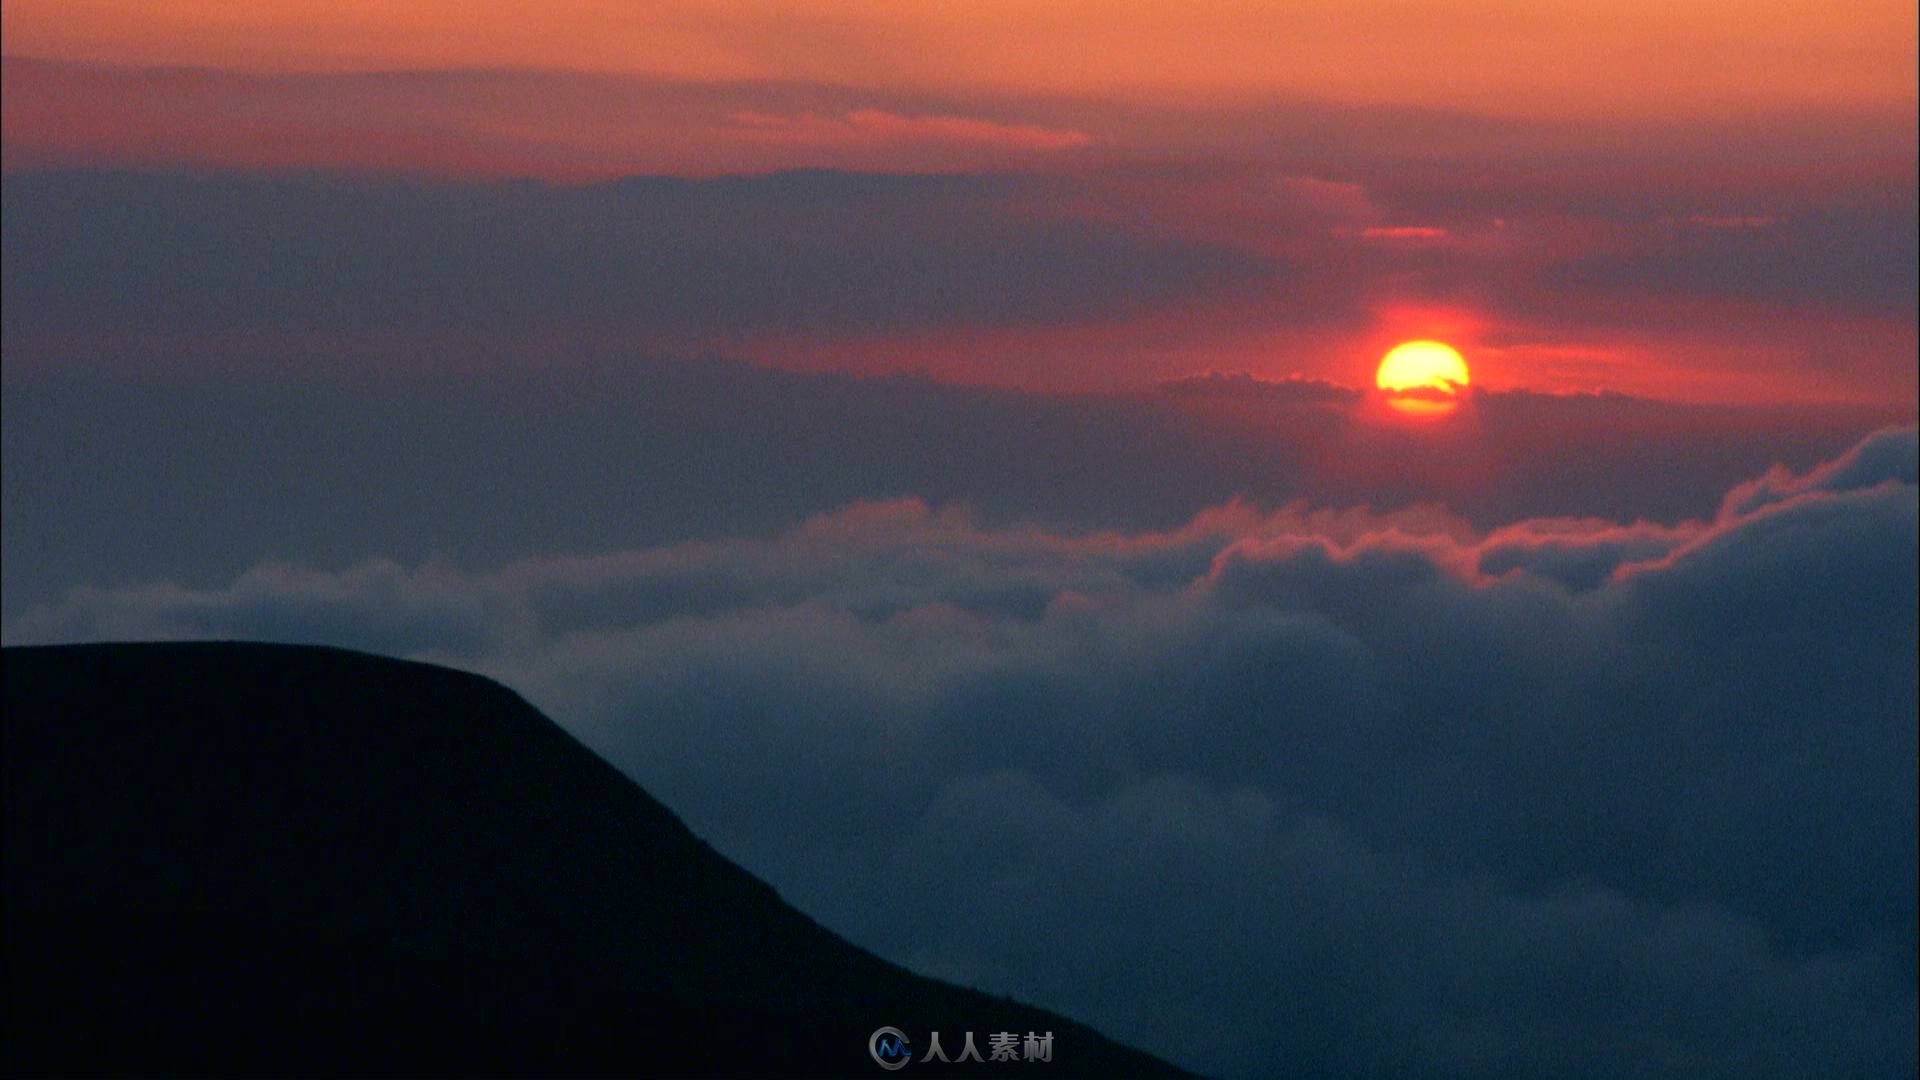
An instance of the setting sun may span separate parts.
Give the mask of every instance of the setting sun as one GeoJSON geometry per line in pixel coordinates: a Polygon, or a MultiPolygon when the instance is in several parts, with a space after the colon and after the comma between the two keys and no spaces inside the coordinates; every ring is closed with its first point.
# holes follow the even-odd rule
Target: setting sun
{"type": "Polygon", "coordinates": [[[6,1074],[389,1073],[920,1077],[931,1062],[1029,1080],[1084,1076],[1471,1076],[1919,1080],[1920,652],[1920,0],[973,0],[781,0],[0,0],[0,555],[5,821],[6,1074]]]}
{"type": "Polygon", "coordinates": [[[1387,353],[1380,363],[1376,376],[1377,387],[1387,394],[1389,403],[1400,412],[1416,415],[1436,415],[1451,411],[1455,406],[1458,392],[1470,383],[1468,367],[1460,353],[1448,345],[1433,341],[1414,341],[1398,345],[1387,353]]]}
{"type": "Polygon", "coordinates": [[[1458,351],[1442,343],[1431,341],[1413,341],[1396,346],[1385,355],[1378,369],[1376,381],[1379,388],[1391,393],[1419,389],[1429,389],[1450,395],[1470,382],[1467,365],[1458,351]]]}

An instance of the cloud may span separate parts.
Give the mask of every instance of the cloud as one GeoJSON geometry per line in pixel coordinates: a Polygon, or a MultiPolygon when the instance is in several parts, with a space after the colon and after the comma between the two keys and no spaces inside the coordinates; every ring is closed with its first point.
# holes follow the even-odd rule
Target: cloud
{"type": "Polygon", "coordinates": [[[1620,567],[1665,556],[1696,535],[1693,529],[1642,522],[1626,527],[1599,520],[1566,519],[1534,521],[1498,530],[1480,546],[1476,567],[1480,574],[1496,577],[1519,570],[1557,582],[1572,591],[1586,591],[1605,583],[1620,567]]]}
{"type": "Polygon", "coordinates": [[[1916,439],[1911,427],[1877,433],[1824,467],[1771,474],[1729,494],[1716,516],[1669,525],[1542,517],[1484,530],[1438,511],[1217,508],[1169,530],[1082,532],[997,524],[909,499],[852,505],[778,536],[519,562],[488,573],[374,562],[338,574],[264,566],[222,588],[84,589],[6,621],[7,641],[250,635],[367,646],[474,667],[509,681],[683,813],[697,830],[853,940],[920,968],[1069,1010],[1119,1036],[1220,1075],[1908,1076],[1915,1066],[1915,855],[1916,439]]]}
{"type": "Polygon", "coordinates": [[[251,340],[250,362],[270,369],[292,352],[317,352],[332,366],[416,354],[423,340],[442,358],[514,342],[527,354],[554,340],[697,353],[731,343],[1067,326],[1120,318],[1214,293],[1268,285],[1286,272],[1282,262],[1241,250],[1033,209],[1038,180],[1009,176],[893,176],[816,171],[704,180],[639,177],[578,188],[525,182],[442,184],[286,173],[267,176],[64,172],[10,174],[5,189],[5,332],[13,342],[63,342],[88,353],[131,339],[143,364],[167,341],[203,358],[251,340]]]}
{"type": "Polygon", "coordinates": [[[295,169],[596,182],[634,173],[694,176],[817,168],[909,173],[1032,165],[1041,157],[1094,144],[1094,136],[1054,117],[1062,110],[1016,99],[985,107],[933,95],[781,79],[738,81],[511,68],[419,69],[366,72],[245,72],[217,68],[83,65],[11,56],[0,62],[6,90],[5,162],[9,168],[99,166],[226,169],[295,169]]]}
{"type": "Polygon", "coordinates": [[[1786,468],[1776,467],[1760,478],[1734,487],[1722,503],[1721,514],[1724,519],[1744,515],[1803,494],[1818,492],[1839,493],[1863,490],[1884,484],[1912,485],[1920,481],[1916,473],[1916,442],[1913,428],[1888,430],[1872,435],[1836,459],[1798,476],[1786,468]]]}
{"type": "Polygon", "coordinates": [[[530,357],[446,356],[425,347],[406,360],[416,367],[498,367],[485,380],[419,371],[342,374],[299,352],[270,358],[283,372],[204,373],[170,370],[67,372],[36,371],[9,339],[0,440],[0,613],[11,615],[82,585],[112,587],[165,579],[198,589],[224,584],[264,561],[339,569],[376,554],[410,565],[436,558],[472,573],[543,555],[604,553],[731,536],[772,536],[848,503],[918,497],[938,506],[965,505],[982,528],[1031,523],[1061,533],[1167,531],[1234,500],[1260,513],[1298,502],[1399,512],[1441,502],[1481,531],[1517,521],[1585,517],[1670,524],[1712,513],[1729,488],[1778,463],[1804,470],[1844,450],[1888,414],[1691,409],[1621,397],[1481,393],[1457,436],[1366,422],[1361,392],[1333,383],[1226,375],[1190,378],[1135,394],[1036,394],[939,384],[925,378],[790,374],[730,362],[636,358],[626,349],[550,357],[548,370],[526,371],[530,357]]]}
{"type": "Polygon", "coordinates": [[[1550,269],[1552,281],[1568,292],[1596,292],[1599,296],[1668,295],[1845,311],[1912,322],[1915,310],[1914,293],[1920,282],[1920,205],[1900,192],[1913,177],[1888,177],[1885,187],[1865,185],[1825,205],[1804,208],[1797,214],[1692,215],[1681,221],[1666,218],[1623,228],[1609,248],[1581,253],[1550,269]]]}
{"type": "Polygon", "coordinates": [[[868,144],[909,144],[928,141],[994,145],[1027,150],[1056,151],[1088,146],[1093,140],[1083,132],[1031,124],[1010,124],[970,117],[945,115],[903,115],[880,109],[862,108],[835,117],[811,112],[795,115],[777,115],[754,111],[736,112],[732,118],[750,138],[789,144],[818,145],[868,144]]]}
{"type": "Polygon", "coordinates": [[[1445,228],[1429,226],[1364,227],[1361,231],[1362,239],[1392,242],[1424,242],[1448,239],[1449,233],[1445,228]]]}
{"type": "Polygon", "coordinates": [[[708,1],[649,4],[643,11],[578,1],[553,5],[549,18],[530,25],[511,8],[424,0],[401,9],[348,9],[306,3],[207,15],[189,4],[147,4],[75,25],[65,5],[19,0],[8,17],[10,48],[34,55],[107,59],[135,66],[228,64],[256,71],[474,69],[647,72],[703,81],[807,78],[895,90],[919,88],[978,98],[1033,91],[1124,100],[1183,98],[1247,101],[1306,94],[1323,100],[1487,107],[1511,115],[1606,116],[1772,115],[1811,100],[1840,103],[1907,101],[1914,18],[1903,4],[1872,0],[1849,7],[1846,19],[1812,18],[1800,10],[1706,4],[1649,17],[1596,19],[1588,12],[1550,8],[1517,12],[1504,0],[1360,6],[1319,2],[1277,12],[1257,3],[1228,2],[1192,11],[1141,10],[1116,19],[1097,4],[991,5],[959,21],[949,12],[881,1],[745,10],[708,1]],[[462,32],[452,40],[444,30],[457,20],[462,32]]]}
{"type": "Polygon", "coordinates": [[[297,356],[332,367],[417,364],[422,355],[471,371],[492,357],[622,345],[651,352],[732,355],[787,367],[933,371],[953,381],[1054,389],[1116,388],[1217,368],[1351,380],[1356,351],[1457,328],[1480,377],[1547,390],[1611,389],[1692,400],[1910,400],[1916,181],[1887,138],[1912,130],[1911,116],[1834,122],[1848,138],[1794,150],[1741,142],[1723,128],[1591,137],[1488,118],[1275,103],[1272,108],[1114,113],[1103,106],[877,95],[815,84],[702,84],[516,72],[253,76],[214,72],[126,71],[7,60],[5,328],[14,363],[48,365],[61,352],[143,365],[179,355],[268,368],[297,356]],[[1404,157],[1432,141],[1435,165],[1409,174],[1404,157]],[[1776,221],[1753,228],[1704,227],[1694,221],[1776,221]]]}
{"type": "MultiPolygon", "coordinates": [[[[1710,229],[1763,229],[1773,227],[1781,223],[1781,218],[1769,214],[1728,215],[1694,214],[1684,219],[1687,224],[1710,229]]],[[[1663,218],[1660,223],[1667,224],[1672,223],[1672,218],[1663,218]]]]}

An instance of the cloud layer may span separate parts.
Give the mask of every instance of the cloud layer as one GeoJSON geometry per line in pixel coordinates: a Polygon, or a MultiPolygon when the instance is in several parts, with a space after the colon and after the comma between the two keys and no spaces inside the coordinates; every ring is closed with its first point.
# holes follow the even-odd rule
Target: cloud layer
{"type": "MultiPolygon", "coordinates": [[[[1414,120],[1368,115],[1364,146],[1316,161],[1275,150],[1249,162],[1212,145],[1147,168],[1124,156],[1064,164],[1098,142],[1067,115],[1044,123],[908,101],[889,108],[803,95],[798,102],[715,104],[699,131],[724,130],[750,147],[832,149],[837,156],[799,161],[868,171],[766,172],[769,162],[731,165],[755,175],[628,176],[659,161],[606,165],[602,184],[463,178],[403,166],[294,163],[229,162],[137,165],[152,172],[6,167],[1,322],[15,369],[439,370],[482,375],[619,348],[650,355],[720,354],[798,370],[928,371],[950,381],[1034,389],[1109,390],[1217,370],[1367,383],[1381,354],[1402,340],[1440,335],[1468,352],[1476,385],[1558,392],[1606,389],[1682,401],[1910,403],[1913,394],[1915,177],[1892,166],[1827,177],[1761,146],[1699,133],[1725,160],[1664,160],[1624,179],[1591,164],[1613,152],[1592,149],[1543,165],[1504,124],[1417,177],[1370,157],[1414,120]],[[1045,155],[1055,171],[967,156],[986,151],[1045,155]],[[1670,169],[1693,179],[1684,189],[1660,182],[1670,169]]],[[[1808,168],[1855,159],[1899,160],[1897,151],[1857,147],[1809,154],[1808,168]]],[[[246,131],[243,147],[327,147],[337,140],[246,131]]],[[[1355,129],[1343,115],[1288,119],[1312,132],[1355,129]]],[[[645,144],[680,145],[671,126],[645,144]]],[[[479,96],[519,101],[511,86],[479,96]]]]}
{"type": "Polygon", "coordinates": [[[1780,463],[1804,470],[1848,448],[1865,430],[1911,417],[1910,411],[1691,409],[1620,397],[1483,393],[1443,431],[1368,420],[1364,394],[1325,382],[1198,378],[1126,395],[1054,395],[955,387],[924,379],[788,374],[732,363],[571,356],[554,370],[487,377],[20,372],[9,351],[0,437],[0,616],[58,598],[77,585],[120,586],[163,580],[208,589],[270,559],[336,570],[377,554],[410,564],[437,557],[471,573],[550,554],[600,554],[702,539],[777,535],[848,503],[918,497],[938,506],[965,505],[986,529],[1028,522],[1059,532],[1173,530],[1210,506],[1369,505],[1390,511],[1439,502],[1483,530],[1525,518],[1579,516],[1672,523],[1710,512],[1729,487],[1780,463]]]}
{"type": "Polygon", "coordinates": [[[507,680],[683,813],[700,833],[852,939],[921,969],[1054,1005],[1194,1067],[1227,1075],[1909,1076],[1915,1067],[1916,431],[1882,431],[1818,470],[1772,473],[1729,492],[1713,516],[1668,526],[1543,517],[1486,530],[1439,512],[1213,509],[1170,531],[1075,533],[992,525],[912,500],[857,504],[773,539],[684,544],[585,558],[525,560],[486,574],[376,560],[338,573],[264,564],[222,588],[83,589],[7,621],[8,642],[157,637],[256,637],[353,645],[479,668],[507,680]]]}

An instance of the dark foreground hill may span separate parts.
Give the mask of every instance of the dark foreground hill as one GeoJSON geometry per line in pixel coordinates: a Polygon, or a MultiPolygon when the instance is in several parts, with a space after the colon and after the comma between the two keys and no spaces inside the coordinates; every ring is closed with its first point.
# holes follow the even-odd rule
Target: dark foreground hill
{"type": "Polygon", "coordinates": [[[692,835],[672,813],[505,688],[472,674],[335,650],[233,643],[5,649],[4,656],[4,936],[7,989],[4,1061],[7,1074],[135,1074],[886,1075],[868,1055],[868,1035],[884,1024],[902,1029],[919,1052],[934,1029],[951,1055],[969,1029],[985,1054],[990,1032],[1053,1033],[1052,1063],[912,1064],[905,1076],[964,1071],[1035,1076],[1172,1074],[1172,1068],[1059,1016],[911,974],[835,937],[692,835]]]}

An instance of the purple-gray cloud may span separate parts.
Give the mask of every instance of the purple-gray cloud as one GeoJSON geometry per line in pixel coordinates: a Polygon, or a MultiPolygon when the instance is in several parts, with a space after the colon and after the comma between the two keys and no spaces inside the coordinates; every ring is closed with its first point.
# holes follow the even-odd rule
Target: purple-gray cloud
{"type": "Polygon", "coordinates": [[[1409,306],[1454,310],[1483,325],[1485,347],[1616,355],[1592,373],[1514,361],[1503,378],[1548,389],[1686,387],[1675,372],[1718,373],[1741,399],[1740,377],[1773,379],[1764,394],[1891,402],[1910,391],[1916,256],[1911,174],[1855,180],[1820,202],[1790,188],[1687,193],[1685,203],[1637,188],[1544,209],[1511,192],[1461,206],[1401,191],[1364,161],[1325,181],[1274,163],[912,175],[822,171],[702,178],[639,176],[588,185],[312,173],[9,171],[5,192],[1,322],[16,369],[445,370],[470,374],[577,361],[583,352],[720,353],[811,369],[934,370],[949,378],[1030,387],[1116,387],[1218,364],[1328,376],[1327,343],[1377,335],[1384,312],[1409,306]],[[1379,242],[1405,221],[1424,222],[1433,242],[1379,242]],[[1311,340],[1315,355],[1275,358],[1272,350],[1311,340]]]}
{"type": "MultiPolygon", "coordinates": [[[[190,342],[201,355],[216,357],[234,340],[269,343],[241,353],[248,367],[284,366],[287,351],[315,341],[333,367],[366,367],[355,346],[395,365],[422,339],[439,348],[487,335],[527,342],[567,338],[700,350],[765,336],[1091,323],[1216,292],[1276,287],[1284,265],[1238,248],[1033,209],[1053,185],[1030,176],[895,176],[819,171],[695,180],[650,175],[574,187],[530,182],[455,183],[375,177],[65,171],[10,173],[5,189],[5,334],[26,343],[77,340],[98,349],[118,335],[140,338],[151,361],[153,338],[190,342]]],[[[480,358],[468,355],[453,364],[471,370],[480,358]]]]}

